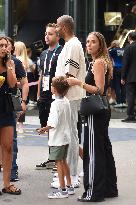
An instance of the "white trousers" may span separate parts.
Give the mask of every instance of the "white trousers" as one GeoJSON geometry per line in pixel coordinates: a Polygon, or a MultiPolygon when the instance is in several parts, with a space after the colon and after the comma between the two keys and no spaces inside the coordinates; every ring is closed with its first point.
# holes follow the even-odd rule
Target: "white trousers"
{"type": "Polygon", "coordinates": [[[79,153],[79,142],[77,126],[78,118],[78,113],[80,106],[80,104],[81,100],[73,100],[75,101],[70,101],[71,113],[71,143],[69,145],[67,160],[70,167],[70,173],[72,176],[76,176],[77,174],[78,163],[79,153]]]}

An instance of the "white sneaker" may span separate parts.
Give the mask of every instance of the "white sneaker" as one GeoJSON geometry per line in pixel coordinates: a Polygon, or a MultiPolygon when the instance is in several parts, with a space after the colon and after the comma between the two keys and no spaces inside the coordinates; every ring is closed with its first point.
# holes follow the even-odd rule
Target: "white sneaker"
{"type": "Polygon", "coordinates": [[[51,183],[51,187],[57,189],[60,187],[59,181],[55,181],[51,183]]]}
{"type": "MultiPolygon", "coordinates": [[[[60,187],[59,180],[55,180],[57,181],[53,181],[51,184],[51,187],[57,189],[60,187]]],[[[72,187],[77,188],[79,188],[80,184],[80,181],[79,180],[76,180],[72,181],[72,187]]],[[[65,182],[66,184],[66,180],[65,178],[65,182]]]]}
{"type": "Polygon", "coordinates": [[[68,193],[68,195],[74,195],[75,193],[74,187],[71,186],[66,188],[68,193]]]}
{"type": "Polygon", "coordinates": [[[112,104],[116,104],[116,100],[115,100],[112,98],[109,99],[109,104],[114,105],[112,104]]]}
{"type": "Polygon", "coordinates": [[[80,183],[78,175],[73,175],[75,176],[71,176],[72,182],[72,186],[75,188],[79,188],[80,183]]]}
{"type": "MultiPolygon", "coordinates": [[[[56,180],[55,177],[53,177],[53,182],[51,183],[51,187],[57,189],[60,187],[59,180],[58,176],[57,178],[56,176],[56,180]]],[[[66,177],[63,179],[65,180],[65,184],[67,184],[66,177]]]]}
{"type": "Polygon", "coordinates": [[[73,187],[75,188],[79,188],[80,184],[80,182],[78,181],[74,181],[72,184],[73,187]]]}
{"type": "Polygon", "coordinates": [[[122,108],[123,104],[121,103],[119,104],[114,105],[114,108],[122,108]]]}
{"type": "Polygon", "coordinates": [[[122,107],[126,108],[128,105],[126,103],[122,103],[122,107]]]}
{"type": "Polygon", "coordinates": [[[17,128],[19,134],[23,134],[24,132],[24,128],[23,123],[21,123],[19,122],[18,126],[18,130],[17,128]]]}
{"type": "Polygon", "coordinates": [[[18,132],[19,134],[23,134],[24,133],[24,129],[20,127],[19,129],[18,127],[18,132]]]}
{"type": "Polygon", "coordinates": [[[79,175],[81,177],[85,176],[84,175],[84,172],[82,170],[79,175]]]}
{"type": "Polygon", "coordinates": [[[60,189],[55,192],[51,192],[53,193],[48,194],[48,198],[51,199],[57,199],[68,198],[68,191],[66,191],[68,190],[64,191],[61,189],[60,189]]]}
{"type": "Polygon", "coordinates": [[[32,107],[30,106],[34,107],[37,105],[32,101],[28,101],[30,102],[26,105],[28,106],[32,107]]]}

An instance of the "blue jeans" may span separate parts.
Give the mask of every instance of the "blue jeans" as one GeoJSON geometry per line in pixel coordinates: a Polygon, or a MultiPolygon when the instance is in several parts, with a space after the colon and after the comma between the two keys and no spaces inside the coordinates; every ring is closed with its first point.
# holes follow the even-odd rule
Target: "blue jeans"
{"type": "Polygon", "coordinates": [[[14,129],[13,144],[13,159],[12,163],[11,176],[10,178],[15,178],[16,177],[16,173],[18,170],[17,161],[16,163],[18,150],[17,143],[17,138],[16,125],[16,121],[15,121],[14,125],[14,129]]]}

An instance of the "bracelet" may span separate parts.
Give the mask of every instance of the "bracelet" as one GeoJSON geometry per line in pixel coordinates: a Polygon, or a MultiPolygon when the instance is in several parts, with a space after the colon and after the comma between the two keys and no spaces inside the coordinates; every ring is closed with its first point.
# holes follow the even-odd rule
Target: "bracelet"
{"type": "Polygon", "coordinates": [[[84,89],[85,83],[81,82],[80,87],[84,89]]]}

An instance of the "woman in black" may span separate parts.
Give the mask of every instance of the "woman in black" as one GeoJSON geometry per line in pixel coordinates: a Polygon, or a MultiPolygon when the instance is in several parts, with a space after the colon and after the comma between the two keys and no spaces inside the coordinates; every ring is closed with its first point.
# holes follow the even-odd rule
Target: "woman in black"
{"type": "Polygon", "coordinates": [[[3,183],[4,187],[1,191],[5,193],[15,194],[19,194],[21,193],[20,189],[18,189],[13,185],[10,184],[10,176],[12,161],[12,157],[13,137],[13,133],[14,129],[13,128],[15,121],[13,112],[13,108],[10,93],[10,88],[12,88],[16,86],[17,80],[16,78],[14,64],[12,60],[8,58],[7,53],[7,47],[8,43],[6,37],[0,37],[0,74],[1,78],[3,76],[5,80],[3,84],[0,84],[0,144],[2,151],[2,156],[3,176],[3,183]]]}
{"type": "MultiPolygon", "coordinates": [[[[85,191],[82,196],[78,198],[78,201],[85,202],[83,201],[94,202],[98,202],[102,201],[107,197],[118,197],[117,182],[116,171],[114,159],[112,153],[112,147],[109,138],[108,133],[108,129],[110,117],[110,107],[109,110],[101,114],[87,116],[86,122],[85,124],[83,152],[83,160],[84,182],[84,187],[85,191]]],[[[100,93],[102,95],[106,95],[106,88],[108,85],[108,79],[112,73],[112,68],[110,59],[108,55],[106,44],[103,35],[97,32],[93,32],[88,35],[86,44],[88,53],[91,54],[92,60],[89,66],[86,78],[84,83],[79,80],[75,78],[69,78],[68,81],[70,85],[78,85],[87,91],[87,95],[100,93]]]]}

